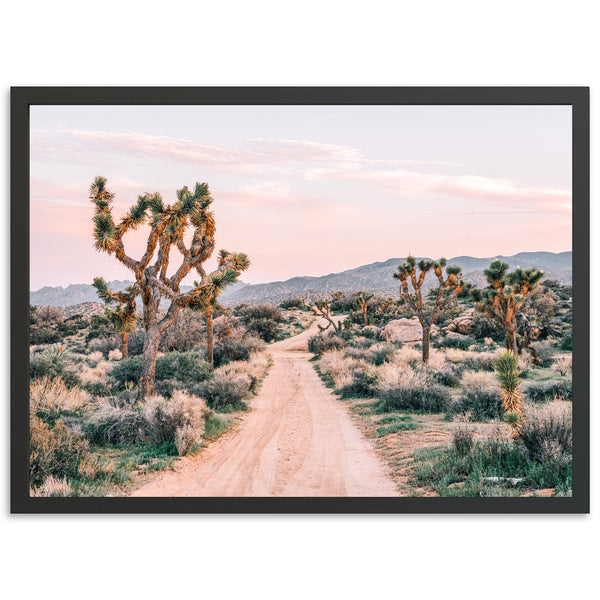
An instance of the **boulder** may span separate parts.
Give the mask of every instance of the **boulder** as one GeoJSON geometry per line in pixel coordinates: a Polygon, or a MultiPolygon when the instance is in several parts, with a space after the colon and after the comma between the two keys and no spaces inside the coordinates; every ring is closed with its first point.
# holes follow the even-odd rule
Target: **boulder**
{"type": "MultiPolygon", "coordinates": [[[[422,327],[417,317],[416,316],[409,319],[403,318],[390,321],[385,327],[383,332],[383,336],[386,341],[409,343],[422,342],[422,327]]],[[[435,325],[432,326],[432,331],[436,329],[435,325]]]]}
{"type": "Polygon", "coordinates": [[[448,327],[448,331],[455,331],[459,333],[465,334],[469,334],[472,328],[474,317],[474,309],[468,309],[462,314],[458,317],[454,319],[452,323],[448,327]]]}

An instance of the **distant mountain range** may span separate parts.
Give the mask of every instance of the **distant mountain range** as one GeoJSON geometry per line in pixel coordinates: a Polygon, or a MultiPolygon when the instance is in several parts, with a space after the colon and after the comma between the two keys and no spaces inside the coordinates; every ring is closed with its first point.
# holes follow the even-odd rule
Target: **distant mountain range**
{"type": "MultiPolygon", "coordinates": [[[[318,277],[305,276],[292,278],[285,281],[251,285],[240,281],[226,289],[219,299],[222,304],[231,306],[242,303],[254,304],[262,302],[277,303],[295,297],[302,297],[310,301],[324,297],[335,291],[348,293],[361,290],[392,295],[398,294],[398,282],[391,276],[406,258],[392,258],[382,262],[376,262],[341,272],[318,277]]],[[[545,278],[557,280],[564,285],[572,284],[572,252],[553,253],[547,252],[523,252],[512,256],[497,255],[497,258],[509,264],[511,268],[518,266],[525,268],[536,267],[545,271],[545,278]]],[[[65,287],[46,287],[30,293],[30,301],[32,305],[70,306],[84,302],[99,301],[94,287],[84,284],[78,284],[65,287]]],[[[454,264],[462,268],[464,280],[481,287],[485,285],[483,270],[488,267],[494,257],[477,258],[466,256],[461,256],[448,259],[448,264],[454,264]]],[[[109,283],[113,290],[121,290],[132,283],[127,281],[114,281],[109,283]]],[[[427,277],[425,286],[435,283],[433,277],[427,277]]],[[[191,288],[182,287],[182,292],[191,288]]]]}

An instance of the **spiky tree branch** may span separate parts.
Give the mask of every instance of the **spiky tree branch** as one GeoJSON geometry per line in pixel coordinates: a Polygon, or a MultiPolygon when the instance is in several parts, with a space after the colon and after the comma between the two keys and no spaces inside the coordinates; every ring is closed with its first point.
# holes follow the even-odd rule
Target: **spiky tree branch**
{"type": "Polygon", "coordinates": [[[499,323],[504,330],[506,337],[506,347],[516,355],[521,351],[517,339],[517,316],[528,295],[535,290],[544,276],[544,271],[533,268],[525,270],[518,266],[513,272],[509,272],[509,265],[495,258],[489,268],[484,270],[484,274],[488,282],[488,286],[482,290],[478,289],[473,290],[471,295],[478,309],[499,323]]]}
{"type": "Polygon", "coordinates": [[[97,250],[113,255],[134,274],[136,281],[135,291],[142,299],[144,325],[146,332],[142,373],[138,388],[138,398],[143,399],[153,393],[155,361],[160,337],[173,323],[178,313],[184,308],[203,309],[209,307],[224,288],[237,280],[240,273],[249,267],[250,261],[245,254],[220,251],[217,269],[208,274],[202,265],[211,257],[215,247],[215,220],[210,208],[213,200],[206,183],[197,183],[193,191],[185,187],[177,191],[177,200],[171,205],[165,205],[159,193],[141,195],[117,225],[112,214],[114,195],[107,187],[105,178],[97,176],[90,188],[90,199],[95,206],[93,234],[97,250]],[[138,262],[126,254],[123,239],[124,235],[144,224],[150,226],[144,254],[138,262]],[[190,291],[184,294],[180,289],[181,282],[194,269],[202,278],[190,291]],[[174,247],[180,252],[182,260],[172,276],[168,276],[171,251],[174,247]],[[158,313],[161,299],[170,303],[165,315],[160,318],[158,313]],[[191,245],[186,246],[183,235],[191,227],[193,231],[191,245]]]}
{"type": "Polygon", "coordinates": [[[458,295],[464,285],[460,268],[454,265],[447,265],[446,258],[441,258],[437,261],[423,259],[417,264],[415,257],[409,255],[404,263],[398,267],[397,272],[392,276],[400,281],[400,294],[415,312],[423,329],[423,361],[427,362],[429,358],[429,347],[431,327],[440,309],[458,295]],[[427,315],[423,299],[422,288],[427,274],[432,271],[438,280],[438,285],[433,307],[427,315]],[[408,283],[409,279],[412,286],[412,293],[410,292],[408,283]],[[444,267],[446,271],[444,278],[444,267]]]}

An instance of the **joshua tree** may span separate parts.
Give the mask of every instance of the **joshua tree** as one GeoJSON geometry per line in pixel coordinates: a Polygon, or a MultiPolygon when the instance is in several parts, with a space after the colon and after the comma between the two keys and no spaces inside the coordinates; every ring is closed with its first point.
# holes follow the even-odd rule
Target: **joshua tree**
{"type": "Polygon", "coordinates": [[[137,283],[132,286],[128,286],[124,291],[118,292],[112,292],[103,278],[95,278],[92,285],[96,288],[98,296],[108,305],[118,303],[115,309],[106,308],[106,314],[118,333],[121,339],[121,352],[123,360],[128,357],[128,337],[131,332],[135,330],[136,322],[136,307],[135,300],[139,292],[139,287],[137,283]]]}
{"type": "Polygon", "coordinates": [[[501,388],[501,393],[502,405],[505,412],[505,418],[512,430],[512,437],[517,440],[522,429],[523,414],[523,410],[522,406],[523,402],[520,387],[518,364],[518,357],[510,350],[506,350],[499,355],[494,364],[497,378],[501,388]]]}
{"type": "Polygon", "coordinates": [[[429,358],[429,351],[431,327],[439,311],[458,294],[464,285],[460,268],[454,265],[446,266],[447,262],[444,257],[436,261],[422,259],[418,264],[413,256],[408,256],[405,262],[398,267],[398,272],[393,274],[394,278],[400,280],[401,287],[400,292],[404,299],[415,312],[423,329],[422,342],[422,358],[425,363],[429,358]],[[438,280],[437,292],[433,300],[433,307],[429,309],[425,307],[422,292],[422,287],[427,273],[432,269],[438,280]],[[413,294],[409,292],[408,282],[409,278],[413,289],[413,294]],[[446,271],[446,278],[444,278],[444,267],[446,271]],[[425,313],[429,310],[429,314],[425,313]]]}
{"type": "Polygon", "coordinates": [[[341,321],[336,324],[331,316],[329,302],[326,298],[325,300],[316,301],[314,305],[314,310],[315,314],[324,318],[329,322],[325,327],[318,325],[319,331],[324,331],[331,327],[337,332],[342,330],[343,325],[341,321]]]}
{"type": "Polygon", "coordinates": [[[143,400],[154,393],[155,364],[161,335],[172,325],[178,313],[188,307],[197,310],[210,305],[222,289],[236,281],[240,273],[248,268],[250,263],[245,254],[220,250],[217,270],[207,274],[203,266],[213,253],[215,246],[215,220],[209,208],[213,201],[207,184],[196,184],[194,192],[185,187],[177,191],[177,202],[165,206],[159,193],[140,195],[137,201],[117,225],[112,216],[113,193],[108,190],[105,177],[96,177],[90,188],[90,200],[95,204],[94,229],[95,248],[113,255],[134,274],[143,305],[143,318],[145,337],[141,375],[138,384],[138,399],[143,400]],[[125,253],[123,238],[126,233],[137,228],[147,222],[150,227],[144,255],[137,261],[125,253]],[[194,269],[201,277],[198,284],[185,294],[180,291],[181,282],[194,269]],[[173,274],[167,275],[171,251],[174,247],[182,255],[182,261],[173,274]],[[189,248],[184,241],[184,234],[190,226],[194,230],[189,248]],[[169,303],[165,314],[158,315],[161,301],[169,303]]]}
{"type": "Polygon", "coordinates": [[[368,312],[368,302],[375,294],[368,294],[366,295],[361,292],[357,299],[357,305],[359,310],[362,314],[364,319],[364,324],[365,326],[369,325],[368,312]]]}
{"type": "Polygon", "coordinates": [[[533,268],[525,270],[518,266],[513,272],[508,273],[509,265],[495,258],[490,267],[483,271],[489,285],[482,290],[476,289],[472,291],[472,297],[478,309],[499,323],[505,332],[506,338],[506,348],[516,355],[520,350],[517,340],[517,316],[528,295],[536,289],[544,275],[544,271],[533,268]]]}

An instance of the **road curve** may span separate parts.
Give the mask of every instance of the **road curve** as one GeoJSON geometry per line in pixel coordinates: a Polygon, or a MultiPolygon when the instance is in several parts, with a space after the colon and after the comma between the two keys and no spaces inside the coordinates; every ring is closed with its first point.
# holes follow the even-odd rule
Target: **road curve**
{"type": "Polygon", "coordinates": [[[274,362],[251,405],[251,409],[239,426],[194,457],[185,458],[177,464],[175,470],[163,472],[130,495],[141,497],[327,497],[366,497],[399,496],[396,486],[388,476],[370,444],[352,422],[346,408],[322,382],[308,361],[312,356],[307,349],[307,339],[316,333],[316,324],[297,336],[273,344],[268,348],[274,362]]]}

